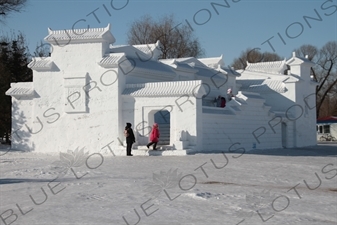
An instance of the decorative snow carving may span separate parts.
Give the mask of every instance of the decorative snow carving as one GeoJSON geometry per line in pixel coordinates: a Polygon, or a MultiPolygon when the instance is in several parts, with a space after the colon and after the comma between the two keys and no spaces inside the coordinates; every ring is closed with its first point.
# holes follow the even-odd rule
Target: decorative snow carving
{"type": "Polygon", "coordinates": [[[114,36],[112,35],[110,31],[111,26],[109,23],[108,26],[104,28],[96,28],[82,29],[58,30],[54,31],[49,28],[48,29],[49,36],[45,37],[45,41],[55,45],[59,45],[62,44],[67,45],[70,43],[77,43],[98,42],[107,41],[107,42],[112,44],[116,41],[115,40],[114,36]]]}
{"type": "Polygon", "coordinates": [[[86,79],[87,73],[74,73],[71,75],[66,75],[64,81],[64,88],[65,86],[64,92],[65,100],[64,98],[65,104],[65,112],[68,113],[80,113],[87,112],[86,97],[85,89],[86,85],[86,79]]]}
{"type": "Polygon", "coordinates": [[[34,92],[34,88],[33,87],[32,82],[26,82],[24,83],[13,83],[11,84],[11,88],[8,90],[7,90],[5,94],[9,96],[18,97],[29,96],[33,96],[34,92]]]}

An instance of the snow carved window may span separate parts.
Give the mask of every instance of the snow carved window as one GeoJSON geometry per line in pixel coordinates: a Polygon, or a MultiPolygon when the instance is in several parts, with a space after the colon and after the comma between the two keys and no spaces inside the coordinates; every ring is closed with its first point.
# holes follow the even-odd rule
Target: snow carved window
{"type": "Polygon", "coordinates": [[[64,78],[64,98],[65,112],[68,113],[83,113],[87,112],[86,97],[85,89],[82,87],[85,87],[86,81],[87,73],[83,72],[81,73],[75,73],[67,75],[64,78]]]}

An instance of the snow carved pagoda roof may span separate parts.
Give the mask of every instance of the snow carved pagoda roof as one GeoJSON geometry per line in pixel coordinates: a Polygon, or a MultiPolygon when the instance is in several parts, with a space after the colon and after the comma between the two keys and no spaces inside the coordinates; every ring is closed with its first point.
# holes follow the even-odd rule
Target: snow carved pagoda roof
{"type": "Polygon", "coordinates": [[[34,93],[34,89],[32,84],[34,84],[31,82],[22,82],[18,83],[12,83],[10,89],[6,91],[6,95],[15,97],[32,96],[34,93]]]}
{"type": "Polygon", "coordinates": [[[174,96],[193,95],[197,96],[201,89],[202,89],[201,93],[206,94],[202,84],[201,80],[195,80],[193,81],[186,81],[164,82],[145,83],[139,84],[126,84],[126,87],[123,92],[122,95],[136,96],[139,97],[162,96],[174,96]]]}
{"type": "Polygon", "coordinates": [[[259,72],[275,74],[283,74],[284,72],[287,68],[286,60],[285,59],[282,61],[267,62],[251,63],[247,62],[247,66],[245,70],[255,72],[259,72]]]}
{"type": "Polygon", "coordinates": [[[238,83],[243,86],[241,86],[241,90],[244,91],[262,93],[270,93],[275,92],[280,93],[284,93],[287,91],[284,83],[282,80],[266,79],[261,80],[257,79],[253,80],[237,80],[237,84],[238,83]]]}
{"type": "Polygon", "coordinates": [[[67,44],[71,43],[90,42],[96,42],[107,41],[110,43],[114,43],[115,39],[113,35],[111,34],[110,29],[110,24],[108,24],[108,26],[104,28],[96,28],[80,29],[58,30],[52,30],[48,28],[49,35],[45,37],[45,41],[46,41],[52,44],[67,44]]]}
{"type": "Polygon", "coordinates": [[[105,57],[100,60],[100,62],[98,62],[99,65],[103,67],[117,67],[118,65],[118,64],[125,55],[124,53],[112,53],[105,57]]]}
{"type": "Polygon", "coordinates": [[[50,58],[46,58],[37,57],[33,58],[31,62],[28,64],[28,68],[39,71],[40,70],[49,70],[53,67],[54,63],[50,58]]]}
{"type": "Polygon", "coordinates": [[[213,68],[218,68],[218,66],[219,66],[223,67],[225,64],[223,60],[223,55],[222,55],[219,57],[202,58],[198,58],[198,60],[207,66],[213,68]]]}

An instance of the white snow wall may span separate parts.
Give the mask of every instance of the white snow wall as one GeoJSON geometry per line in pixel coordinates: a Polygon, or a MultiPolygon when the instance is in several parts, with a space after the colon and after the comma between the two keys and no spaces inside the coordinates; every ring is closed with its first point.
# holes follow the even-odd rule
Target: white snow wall
{"type": "MultiPolygon", "coordinates": [[[[225,108],[203,107],[203,148],[204,152],[221,151],[228,152],[228,151],[241,153],[244,151],[238,148],[243,148],[247,151],[254,149],[282,148],[282,133],[281,124],[275,124],[279,121],[274,121],[272,120],[275,116],[269,111],[271,107],[264,105],[265,101],[259,94],[251,93],[246,95],[239,93],[235,99],[228,103],[225,108]]],[[[291,135],[286,136],[291,137],[291,135]]]]}
{"type": "Polygon", "coordinates": [[[133,125],[134,132],[136,137],[136,142],[135,146],[140,145],[145,146],[149,141],[149,133],[154,122],[159,122],[154,120],[154,114],[159,111],[163,110],[167,110],[164,115],[169,112],[170,116],[170,145],[177,149],[190,149],[190,148],[202,150],[202,117],[202,105],[201,98],[199,99],[193,96],[185,97],[176,96],[166,97],[141,97],[123,96],[124,101],[123,104],[123,116],[122,123],[131,122],[133,125]]]}
{"type": "MultiPolygon", "coordinates": [[[[26,105],[30,105],[33,116],[32,120],[24,122],[28,126],[22,126],[17,135],[30,134],[30,140],[32,148],[27,148],[23,150],[33,150],[37,152],[64,152],[68,150],[74,150],[77,148],[85,148],[86,151],[95,152],[99,152],[105,146],[113,141],[112,145],[119,145],[117,137],[121,136],[124,126],[118,118],[121,118],[122,110],[122,105],[120,97],[125,85],[125,76],[119,74],[118,68],[104,68],[97,64],[108,49],[108,43],[76,43],[63,46],[53,46],[53,52],[51,56],[45,59],[53,62],[55,66],[51,69],[47,70],[34,70],[33,75],[33,84],[35,92],[32,100],[27,100],[26,105]]],[[[29,111],[26,106],[24,111],[29,112],[29,111]]],[[[19,105],[24,104],[21,99],[19,105]]],[[[14,125],[18,121],[13,121],[14,125]]],[[[14,140],[15,144],[19,140],[14,140]]],[[[12,147],[17,148],[14,144],[12,147]]]]}

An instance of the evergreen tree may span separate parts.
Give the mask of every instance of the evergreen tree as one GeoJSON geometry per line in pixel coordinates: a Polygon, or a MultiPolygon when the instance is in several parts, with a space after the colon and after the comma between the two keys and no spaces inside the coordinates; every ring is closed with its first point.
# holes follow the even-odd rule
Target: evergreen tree
{"type": "Polygon", "coordinates": [[[11,101],[11,97],[4,94],[10,87],[10,83],[17,82],[27,82],[32,81],[32,70],[27,67],[30,59],[29,54],[28,48],[26,45],[24,36],[21,33],[11,38],[5,37],[0,38],[0,137],[5,137],[6,143],[10,143],[11,125],[11,110],[12,106],[11,101]]]}

